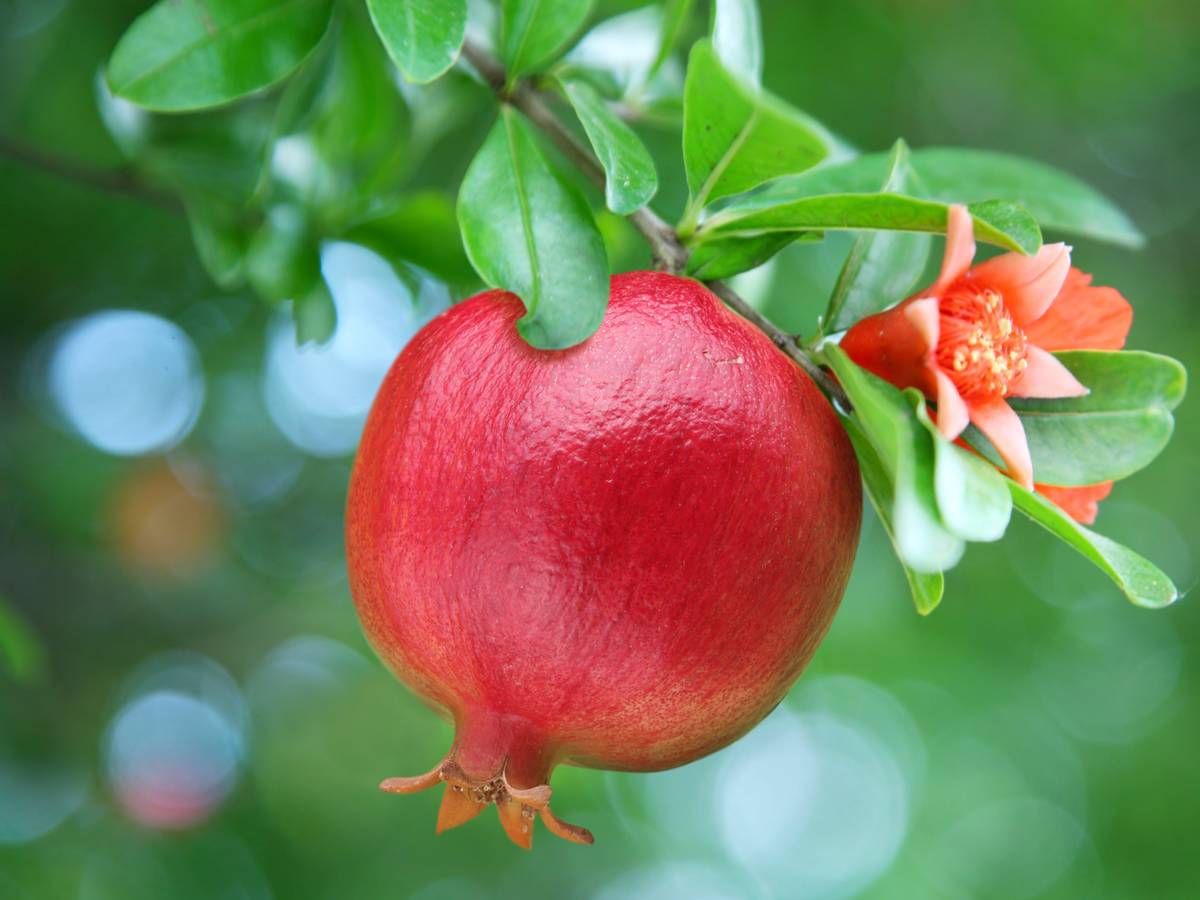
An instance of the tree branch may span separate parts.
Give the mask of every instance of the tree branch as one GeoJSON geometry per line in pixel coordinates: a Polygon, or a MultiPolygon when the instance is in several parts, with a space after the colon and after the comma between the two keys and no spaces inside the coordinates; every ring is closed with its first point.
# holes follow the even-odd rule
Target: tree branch
{"type": "MultiPolygon", "coordinates": [[[[603,191],[605,184],[605,173],[594,153],[553,113],[548,104],[549,94],[521,81],[510,89],[501,64],[483,49],[468,39],[463,46],[462,55],[491,87],[502,101],[510,103],[541,129],[578,169],[603,191]]],[[[705,282],[713,292],[738,313],[761,330],[832,398],[846,411],[852,406],[840,385],[808,355],[792,337],[778,328],[737,294],[728,284],[722,281],[705,282]]],[[[647,206],[643,206],[628,217],[650,245],[656,268],[676,274],[685,271],[689,252],[679,239],[674,228],[647,206]]]]}
{"type": "Polygon", "coordinates": [[[98,169],[48,151],[22,143],[4,136],[0,136],[0,157],[56,176],[106,192],[130,197],[177,212],[181,212],[181,206],[175,197],[148,185],[127,169],[98,169]]]}

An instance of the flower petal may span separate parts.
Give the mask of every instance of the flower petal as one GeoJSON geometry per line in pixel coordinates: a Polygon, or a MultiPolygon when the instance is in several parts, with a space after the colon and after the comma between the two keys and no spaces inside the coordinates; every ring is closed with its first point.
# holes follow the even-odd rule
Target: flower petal
{"type": "Polygon", "coordinates": [[[971,422],[988,438],[1008,467],[1008,474],[1026,489],[1033,489],[1032,462],[1026,436],[1019,417],[1003,399],[992,399],[968,405],[971,422]]]}
{"type": "Polygon", "coordinates": [[[936,329],[931,344],[927,318],[921,311],[930,303],[936,318],[937,301],[931,298],[906,301],[891,309],[864,319],[853,326],[842,338],[840,346],[855,363],[899,388],[916,387],[932,399],[933,388],[932,357],[936,342],[936,329]],[[915,317],[910,317],[907,310],[913,306],[919,307],[915,317]]]}
{"type": "Polygon", "coordinates": [[[1106,481],[1099,484],[1075,487],[1064,487],[1039,484],[1034,485],[1037,491],[1062,509],[1075,520],[1087,526],[1094,523],[1098,514],[1099,502],[1109,495],[1113,486],[1113,481],[1106,481]]]}
{"type": "Polygon", "coordinates": [[[935,297],[922,297],[909,301],[902,305],[904,314],[925,340],[927,346],[931,350],[937,347],[940,333],[939,302],[935,297]]]}
{"type": "Polygon", "coordinates": [[[1020,397],[1049,399],[1056,398],[1077,397],[1086,395],[1089,391],[1058,359],[1040,347],[1029,344],[1026,348],[1026,369],[1010,384],[1009,395],[1020,397]]]}
{"type": "Polygon", "coordinates": [[[1133,311],[1127,300],[1113,287],[1091,287],[1092,276],[1072,267],[1060,293],[1045,314],[1035,321],[1025,326],[1026,335],[1030,342],[1050,351],[1080,349],[1117,350],[1123,347],[1132,323],[1133,311]]]}
{"type": "Polygon", "coordinates": [[[973,220],[967,208],[960,204],[954,204],[949,207],[946,242],[940,276],[928,292],[940,296],[948,286],[967,272],[974,258],[976,247],[973,234],[973,220]]]}
{"type": "Polygon", "coordinates": [[[1043,316],[1061,290],[1070,268],[1070,247],[1061,243],[1045,245],[1033,256],[1026,256],[1016,253],[1007,253],[993,258],[973,268],[970,273],[971,280],[982,288],[994,290],[1001,294],[1003,301],[1016,323],[1023,328],[1043,316]]]}
{"type": "Polygon", "coordinates": [[[935,369],[937,393],[936,399],[937,407],[936,423],[939,431],[946,440],[955,440],[965,429],[969,421],[969,411],[957,388],[945,372],[935,369]]]}

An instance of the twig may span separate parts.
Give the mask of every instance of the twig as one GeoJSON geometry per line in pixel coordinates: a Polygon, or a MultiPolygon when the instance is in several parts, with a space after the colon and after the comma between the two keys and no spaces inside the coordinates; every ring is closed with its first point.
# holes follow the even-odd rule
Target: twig
{"type": "Polygon", "coordinates": [[[148,185],[127,169],[99,169],[39,148],[25,144],[4,136],[0,136],[0,157],[43,171],[61,178],[107,192],[135,198],[179,213],[183,209],[175,197],[148,185]]]}
{"type": "MultiPolygon", "coordinates": [[[[547,104],[548,94],[522,81],[510,88],[502,66],[482,48],[468,40],[463,46],[463,55],[504,102],[510,103],[541,129],[579,170],[603,191],[606,173],[591,150],[555,115],[547,104]]],[[[733,309],[761,330],[846,411],[850,409],[850,404],[841,386],[808,355],[791,336],[779,329],[738,295],[728,284],[722,281],[706,282],[710,289],[733,309]]],[[[677,274],[685,270],[689,252],[679,239],[674,228],[645,205],[628,216],[631,222],[650,244],[656,268],[677,274]]]]}

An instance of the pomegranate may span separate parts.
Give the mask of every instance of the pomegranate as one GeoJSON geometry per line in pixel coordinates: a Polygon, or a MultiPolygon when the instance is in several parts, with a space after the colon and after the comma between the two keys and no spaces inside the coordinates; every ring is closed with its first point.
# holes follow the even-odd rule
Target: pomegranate
{"type": "Polygon", "coordinates": [[[535,817],[560,837],[591,844],[588,830],[562,822],[549,811],[549,773],[559,764],[647,772],[679,766],[725,746],[752,728],[778,704],[814,652],[830,623],[848,579],[860,529],[861,495],[855,457],[835,415],[816,387],[765,336],[694,281],[651,271],[614,276],[608,312],[596,335],[568,351],[539,351],[523,343],[513,325],[524,311],[518,297],[499,291],[485,292],[444,312],[417,335],[393,365],[373,405],[356,460],[348,499],[347,548],[352,592],[366,633],[383,660],[420,696],[455,723],[450,753],[426,775],[384,780],[386,791],[407,793],[446,783],[437,831],[466,822],[494,802],[507,835],[528,848],[535,817]]]}

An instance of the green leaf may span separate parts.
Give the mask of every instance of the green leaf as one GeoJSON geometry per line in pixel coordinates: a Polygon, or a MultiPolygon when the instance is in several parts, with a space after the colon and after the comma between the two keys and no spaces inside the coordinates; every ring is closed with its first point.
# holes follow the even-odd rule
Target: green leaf
{"type": "MultiPolygon", "coordinates": [[[[152,183],[164,185],[190,199],[199,197],[240,207],[249,205],[260,183],[273,136],[274,111],[268,102],[256,100],[215,110],[184,115],[136,115],[137,126],[116,137],[144,177],[152,183]]],[[[107,119],[129,116],[128,102],[104,94],[101,101],[107,119]]]]}
{"type": "Polygon", "coordinates": [[[756,0],[713,0],[712,32],[711,37],[713,50],[725,69],[757,89],[761,84],[763,61],[763,47],[760,15],[756,0]]]}
{"type": "Polygon", "coordinates": [[[6,671],[15,682],[28,685],[38,682],[45,672],[47,652],[28,623],[4,602],[4,598],[0,595],[0,671],[6,671]]]}
{"type": "Polygon", "coordinates": [[[694,0],[666,0],[661,24],[658,51],[646,75],[646,82],[652,81],[672,53],[687,22],[694,0]]]}
{"type": "Polygon", "coordinates": [[[485,283],[514,292],[524,301],[528,313],[516,323],[527,343],[542,349],[560,349],[576,345],[598,329],[607,305],[609,285],[604,243],[586,202],[578,190],[551,170],[523,119],[509,107],[505,108],[466,174],[459,196],[458,217],[468,257],[485,283]]]}
{"type": "Polygon", "coordinates": [[[325,281],[319,277],[312,285],[308,291],[293,302],[293,312],[297,344],[302,345],[309,343],[323,344],[335,333],[337,321],[336,307],[325,281]]]}
{"type": "Polygon", "coordinates": [[[1159,608],[1169,605],[1180,597],[1177,588],[1164,573],[1137,553],[1077,523],[1053,503],[1009,480],[1008,485],[1017,508],[1029,518],[1072,547],[1106,573],[1135,605],[1151,608],[1159,608]]]}
{"type": "MultiPolygon", "coordinates": [[[[903,232],[868,232],[858,236],[843,267],[830,299],[823,330],[834,332],[844,330],[854,323],[903,299],[914,289],[925,269],[931,247],[931,240],[928,235],[903,232]]],[[[898,141],[893,149],[888,173],[880,189],[886,193],[903,193],[908,190],[911,177],[908,148],[903,141],[898,141]]]]}
{"type": "Polygon", "coordinates": [[[107,68],[107,81],[113,93],[146,108],[161,111],[187,111],[223,104],[274,84],[291,74],[316,46],[330,23],[332,0],[161,0],[134,21],[118,43],[107,68]]]}
{"type": "Polygon", "coordinates": [[[779,232],[756,237],[734,238],[701,243],[689,255],[687,270],[692,277],[708,281],[723,279],[761,266],[783,249],[796,241],[819,242],[824,238],[820,232],[779,232]]]}
{"type": "MultiPolygon", "coordinates": [[[[831,230],[879,230],[945,233],[949,207],[941,203],[893,193],[827,194],[789,199],[778,190],[754,194],[726,207],[711,217],[692,240],[701,241],[738,236],[751,236],[780,231],[831,230]]],[[[977,239],[1025,253],[1035,252],[1040,246],[1040,234],[1036,222],[1018,206],[1002,203],[987,203],[970,207],[974,220],[974,232],[977,239]]]]}
{"type": "Polygon", "coordinates": [[[917,418],[912,399],[854,364],[838,346],[830,344],[822,350],[853,406],[853,417],[878,455],[880,464],[895,486],[891,517],[894,524],[897,552],[902,562],[918,572],[931,573],[941,572],[955,565],[964,551],[963,540],[948,530],[940,517],[935,488],[935,451],[932,437],[917,418]]]}
{"type": "MultiPolygon", "coordinates": [[[[1186,388],[1186,371],[1180,363],[1167,357],[1144,352],[1073,351],[1055,354],[1091,392],[1083,397],[1051,400],[1010,397],[1009,402],[1020,417],[1028,439],[1036,482],[1064,486],[1078,486],[1125,478],[1149,464],[1165,447],[1175,427],[1171,411],[1180,403],[1186,388]]],[[[979,431],[969,430],[968,440],[996,463],[1000,458],[979,431]]]]}
{"type": "Polygon", "coordinates": [[[565,60],[553,67],[554,76],[564,85],[568,82],[581,82],[586,84],[603,99],[614,102],[621,100],[625,93],[625,80],[621,77],[624,73],[583,64],[575,60],[565,60]]]}
{"type": "Polygon", "coordinates": [[[266,301],[273,302],[295,300],[308,294],[320,279],[319,247],[309,232],[303,216],[298,209],[288,206],[277,206],[270,211],[267,220],[251,240],[246,259],[246,274],[251,285],[266,301]]]}
{"type": "Polygon", "coordinates": [[[1042,244],[1042,234],[1036,219],[1020,204],[1004,200],[986,200],[966,205],[975,222],[975,235],[983,240],[1029,255],[1037,252],[1042,244]]]}
{"type": "Polygon", "coordinates": [[[816,122],[767,94],[757,95],[723,67],[708,40],[696,43],[690,55],[685,86],[683,148],[690,199],[680,230],[686,233],[693,230],[703,208],[715,199],[743,192],[779,175],[806,170],[829,156],[834,140],[816,122]]]}
{"type": "Polygon", "coordinates": [[[403,197],[393,205],[358,222],[342,235],[343,239],[368,247],[392,262],[407,261],[423,268],[449,284],[464,285],[474,283],[476,276],[464,251],[453,203],[440,191],[429,190],[403,197]]]}
{"type": "Polygon", "coordinates": [[[617,214],[626,215],[647,204],[657,191],[658,183],[656,169],[650,153],[637,135],[613,113],[600,95],[588,84],[582,81],[567,81],[563,87],[605,171],[605,193],[607,207],[617,214]]]}
{"type": "Polygon", "coordinates": [[[282,137],[304,131],[314,120],[320,111],[321,100],[335,71],[339,53],[345,50],[341,40],[341,28],[333,27],[326,32],[316,48],[290,78],[279,92],[271,127],[269,149],[273,149],[275,141],[282,137]]]}
{"type": "Polygon", "coordinates": [[[467,18],[467,0],[366,0],[370,16],[389,54],[408,80],[419,83],[427,83],[437,78],[449,69],[457,59],[465,37],[467,18]]]}
{"type": "Polygon", "coordinates": [[[218,286],[224,289],[231,289],[243,282],[245,258],[248,250],[249,239],[242,222],[243,210],[222,201],[219,197],[198,193],[186,199],[185,206],[195,246],[202,264],[218,286]]]}
{"type": "Polygon", "coordinates": [[[591,0],[501,0],[500,51],[510,82],[527,73],[539,71],[556,59],[584,24],[591,7],[591,0]]]}
{"type": "Polygon", "coordinates": [[[311,129],[318,155],[333,168],[332,181],[321,186],[326,206],[359,208],[384,189],[376,181],[395,182],[402,169],[411,122],[408,109],[395,84],[394,71],[367,23],[358,17],[348,17],[340,31],[336,56],[319,103],[318,113],[311,129]]]}
{"type": "Polygon", "coordinates": [[[1043,227],[1132,247],[1142,246],[1145,239],[1130,219],[1108,198],[1073,176],[1039,162],[999,153],[961,148],[927,148],[915,153],[914,161],[930,197],[945,201],[970,203],[988,199],[1002,199],[1019,203],[1033,215],[1043,227]]]}
{"type": "Polygon", "coordinates": [[[929,416],[925,398],[911,389],[904,393],[921,424],[932,437],[935,451],[935,494],[940,516],[948,530],[967,541],[988,542],[997,540],[1003,536],[1011,519],[1012,501],[1006,485],[1006,478],[992,465],[943,438],[929,416]]]}
{"type": "MultiPolygon", "coordinates": [[[[882,464],[877,453],[857,423],[851,417],[843,417],[842,420],[856,452],[866,492],[894,548],[899,556],[900,549],[892,516],[892,511],[895,505],[895,485],[890,475],[882,464]]],[[[925,573],[915,571],[901,561],[901,566],[909,586],[915,607],[920,615],[928,615],[940,602],[944,593],[944,576],[942,572],[925,573]]]]}
{"type": "MultiPolygon", "coordinates": [[[[935,147],[912,151],[911,165],[919,180],[917,196],[947,203],[958,202],[972,205],[995,199],[1019,204],[1045,229],[1134,247],[1142,245],[1144,238],[1126,215],[1109,199],[1071,175],[1041,163],[1009,155],[962,148],[935,147]]],[[[861,193],[873,190],[887,176],[888,154],[875,153],[778,179],[768,187],[788,199],[830,193],[861,193]]]]}

